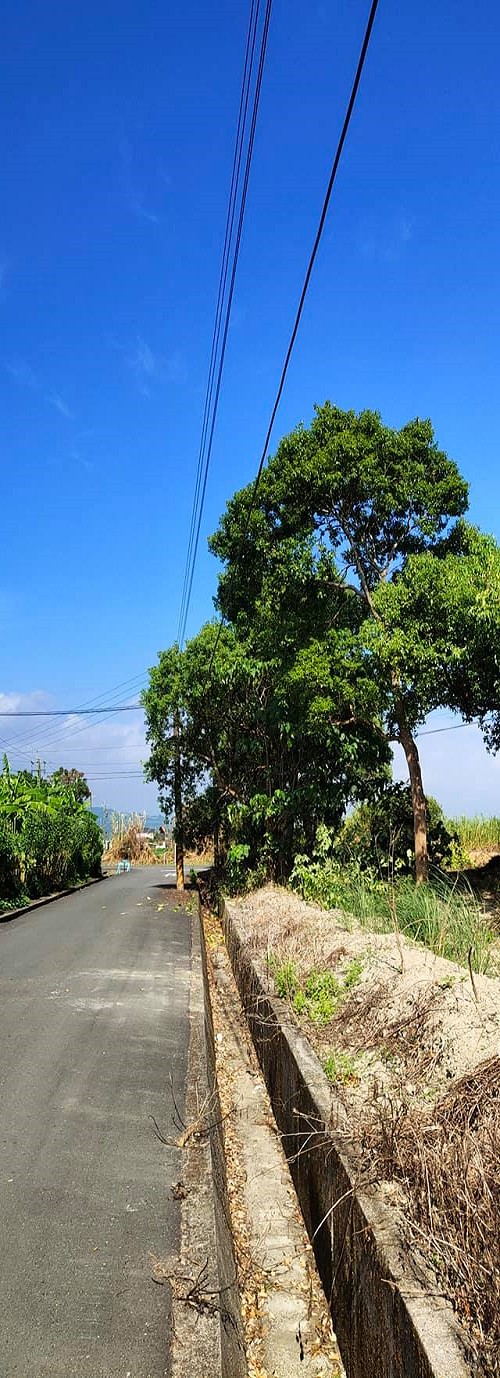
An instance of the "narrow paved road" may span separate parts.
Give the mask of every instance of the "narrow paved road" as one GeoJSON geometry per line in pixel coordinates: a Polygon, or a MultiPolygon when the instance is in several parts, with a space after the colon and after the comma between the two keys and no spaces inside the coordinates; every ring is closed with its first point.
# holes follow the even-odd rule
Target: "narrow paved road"
{"type": "Polygon", "coordinates": [[[169,1193],[180,1172],[178,1151],[164,1147],[152,1133],[151,1114],[168,1134],[173,1134],[171,1078],[176,1103],[183,1104],[187,1066],[190,957],[190,915],[178,907],[160,867],[109,880],[0,926],[0,1378],[163,1378],[168,1371],[168,1289],[152,1283],[149,1256],[163,1257],[177,1248],[179,1208],[169,1193]]]}

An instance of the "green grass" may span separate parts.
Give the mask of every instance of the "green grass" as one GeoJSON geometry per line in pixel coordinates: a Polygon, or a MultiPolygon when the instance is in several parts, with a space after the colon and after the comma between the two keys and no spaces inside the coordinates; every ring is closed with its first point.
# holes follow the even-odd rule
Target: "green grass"
{"type": "Polygon", "coordinates": [[[354,1057],[346,1053],[338,1052],[333,1052],[323,1061],[323,1068],[328,1079],[333,1084],[338,1084],[345,1085],[359,1081],[359,1076],[356,1061],[354,1057]]]}
{"type": "Polygon", "coordinates": [[[449,830],[457,833],[461,844],[466,851],[500,847],[500,817],[487,817],[479,815],[471,818],[461,816],[446,820],[449,830]]]}
{"type": "Polygon", "coordinates": [[[280,998],[288,1000],[297,1015],[305,1015],[313,1024],[322,1025],[328,1024],[345,994],[359,981],[364,966],[361,958],[354,958],[337,978],[331,970],[313,968],[305,976],[300,976],[295,963],[290,959],[279,960],[275,954],[269,957],[269,968],[273,976],[276,992],[280,998]]]}
{"type": "Polygon", "coordinates": [[[470,889],[458,888],[443,874],[436,876],[430,885],[416,886],[411,878],[400,878],[392,887],[355,867],[342,867],[328,860],[323,864],[313,863],[294,873],[294,887],[306,900],[318,903],[326,908],[337,908],[343,911],[348,926],[350,915],[365,929],[372,932],[387,932],[394,928],[394,914],[400,932],[444,958],[466,965],[470,951],[474,971],[485,972],[491,962],[490,951],[495,936],[482,909],[470,889]]]}

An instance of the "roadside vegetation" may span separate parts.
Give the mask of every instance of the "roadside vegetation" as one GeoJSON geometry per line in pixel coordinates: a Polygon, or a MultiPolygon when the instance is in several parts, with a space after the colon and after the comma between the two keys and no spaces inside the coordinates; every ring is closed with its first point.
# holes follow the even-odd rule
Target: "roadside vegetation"
{"type": "MultiPolygon", "coordinates": [[[[399,931],[376,932],[337,909],[326,911],[305,903],[288,889],[268,887],[235,900],[242,933],[250,951],[263,961],[276,994],[283,1000],[315,1050],[333,1091],[332,1115],[338,1114],[343,1136],[355,1159],[360,1189],[390,1181],[404,1240],[417,1268],[423,1262],[434,1270],[439,1294],[448,1297],[466,1329],[470,1346],[470,1369],[479,1378],[498,1378],[500,1343],[500,1199],[498,1191],[498,1147],[500,1131],[500,1060],[498,1056],[498,1028],[500,1017],[500,980],[494,975],[477,974],[421,947],[399,931]]],[[[312,1151],[328,1150],[328,1136],[318,1128],[312,1151]]]]}
{"type": "Polygon", "coordinates": [[[436,801],[429,800],[429,839],[431,863],[429,882],[423,886],[416,885],[412,873],[412,854],[409,835],[411,828],[411,805],[408,790],[398,785],[387,788],[383,809],[379,800],[374,806],[364,805],[348,818],[337,835],[332,836],[325,827],[319,827],[312,855],[297,855],[289,884],[304,899],[325,909],[342,911],[346,924],[352,919],[369,932],[398,931],[439,955],[482,972],[491,969],[499,937],[494,924],[463,873],[442,869],[456,864],[457,856],[463,856],[459,834],[450,830],[436,801]]]}
{"type": "Polygon", "coordinates": [[[486,852],[492,854],[500,851],[500,817],[487,817],[480,815],[472,817],[461,816],[447,820],[447,826],[450,832],[456,835],[462,848],[465,853],[486,852]]]}
{"type": "Polygon", "coordinates": [[[26,771],[12,773],[4,756],[0,782],[0,912],[17,907],[24,902],[50,894],[100,874],[103,841],[100,828],[88,805],[90,792],[81,772],[60,770],[49,778],[26,771]]]}
{"type": "Polygon", "coordinates": [[[468,488],[453,459],[437,446],[431,423],[417,418],[394,431],[375,412],[345,412],[327,402],[282,440],[255,484],[234,493],[209,544],[220,565],[215,619],[185,645],[162,651],[143,694],[149,747],[148,777],[159,785],[161,806],[187,847],[213,837],[216,882],[238,900],[252,946],[268,963],[269,976],[316,1049],[332,1086],[344,1102],[368,1180],[400,1183],[410,1249],[422,1252],[470,1332],[476,1373],[498,1375],[500,1296],[498,1178],[500,985],[494,974],[498,968],[500,820],[446,820],[438,803],[427,796],[418,747],[419,732],[431,712],[443,708],[480,727],[488,751],[500,748],[500,546],[467,521],[468,488]],[[392,783],[392,745],[398,742],[406,757],[408,785],[392,783]]]}
{"type": "Polygon", "coordinates": [[[207,623],[182,651],[175,644],[160,654],[143,695],[149,747],[147,776],[159,784],[161,809],[175,824],[186,850],[212,837],[216,865],[230,890],[242,891],[265,880],[285,882],[315,861],[316,838],[322,826],[334,840],[344,834],[351,811],[362,826],[371,808],[370,830],[336,854],[326,868],[330,884],[334,860],[363,872],[363,893],[373,880],[398,883],[412,873],[416,884],[432,887],[436,869],[452,873],[468,866],[470,840],[463,825],[449,828],[427,798],[418,750],[418,733],[428,714],[441,706],[479,724],[489,749],[496,752],[500,737],[500,547],[466,520],[468,489],[454,461],[438,448],[430,422],[417,419],[394,431],[374,412],[345,412],[327,402],[316,409],[311,423],[284,437],[263,472],[258,490],[243,489],[232,496],[209,545],[222,565],[215,608],[223,620],[207,623]],[[401,744],[409,767],[405,829],[398,826],[398,801],[391,783],[391,742],[401,744]],[[376,813],[395,815],[394,835],[379,862],[376,813]],[[182,778],[183,817],[175,787],[176,762],[182,778]]]}

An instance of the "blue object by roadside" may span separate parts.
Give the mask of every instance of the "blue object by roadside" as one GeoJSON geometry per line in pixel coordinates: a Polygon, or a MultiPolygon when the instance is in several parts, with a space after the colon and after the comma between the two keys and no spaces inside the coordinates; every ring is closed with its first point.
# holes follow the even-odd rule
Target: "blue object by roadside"
{"type": "Polygon", "coordinates": [[[131,872],[131,864],[129,860],[123,859],[118,862],[116,869],[116,874],[119,874],[123,872],[131,872]]]}

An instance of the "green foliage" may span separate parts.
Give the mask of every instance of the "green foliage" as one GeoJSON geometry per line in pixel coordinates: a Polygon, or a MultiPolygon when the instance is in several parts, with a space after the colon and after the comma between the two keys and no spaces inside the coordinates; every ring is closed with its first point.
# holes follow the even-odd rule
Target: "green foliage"
{"type": "MultiPolygon", "coordinates": [[[[391,823],[398,834],[398,872],[409,868],[414,853],[420,880],[428,878],[423,786],[414,733],[431,709],[446,705],[468,719],[479,716],[487,742],[495,750],[500,736],[500,549],[464,521],[469,491],[453,460],[438,448],[430,421],[417,418],[398,429],[387,428],[377,412],[346,412],[328,403],[316,408],[310,427],[300,426],[282,440],[263,473],[257,494],[250,486],[232,495],[210,545],[222,564],[216,605],[226,621],[221,629],[211,622],[180,652],[176,645],[161,654],[143,696],[150,752],[147,775],[159,783],[162,808],[171,816],[174,805],[173,713],[180,713],[183,786],[187,832],[212,831],[221,855],[234,845],[249,849],[229,859],[229,886],[246,885],[245,873],[264,873],[271,879],[287,879],[297,853],[311,857],[319,824],[337,832],[348,807],[375,801],[390,777],[390,741],[399,740],[404,747],[412,784],[415,838],[409,838],[404,803],[394,794],[391,823]]],[[[381,812],[370,817],[363,867],[385,875],[395,853],[381,812]]],[[[434,861],[444,862],[451,847],[442,818],[430,829],[434,861]]]]}
{"type": "Polygon", "coordinates": [[[295,998],[298,992],[299,986],[299,980],[295,964],[291,959],[286,959],[281,962],[272,957],[269,964],[272,973],[277,995],[282,999],[286,999],[292,1002],[295,998]]]}
{"type": "Polygon", "coordinates": [[[476,850],[493,850],[500,847],[500,817],[492,817],[476,816],[471,818],[464,816],[447,819],[447,826],[457,837],[459,843],[466,853],[476,850]]]}
{"type": "Polygon", "coordinates": [[[265,879],[265,871],[263,866],[250,869],[247,864],[250,851],[249,845],[245,843],[233,843],[228,850],[224,874],[224,890],[230,895],[243,894],[262,885],[265,879]]]}
{"type": "Polygon", "coordinates": [[[102,832],[93,813],[86,809],[79,809],[71,818],[71,835],[72,863],[78,880],[100,876],[101,871],[101,863],[103,844],[102,832]]]}
{"type": "Polygon", "coordinates": [[[329,684],[322,680],[324,665],[310,634],[315,621],[315,604],[311,602],[307,644],[295,648],[283,635],[283,622],[264,623],[246,641],[233,628],[225,627],[219,636],[216,657],[212,655],[218,630],[210,623],[180,652],[174,647],[162,654],[150,673],[150,685],[143,695],[150,752],[146,773],[160,784],[162,809],[169,817],[175,808],[173,714],[179,709],[181,724],[181,760],[187,836],[196,836],[196,827],[217,832],[219,851],[231,850],[227,858],[228,887],[245,886],[244,870],[253,873],[252,884],[258,876],[282,879],[289,873],[297,847],[312,843],[316,826],[321,819],[338,827],[349,797],[365,797],[386,774],[389,756],[387,744],[373,728],[369,717],[349,732],[335,719],[351,712],[347,702],[366,694],[363,676],[340,636],[329,650],[329,684]],[[234,846],[248,849],[234,853],[234,846]]]}
{"type": "MultiPolygon", "coordinates": [[[[362,869],[372,870],[385,879],[413,871],[415,858],[412,799],[409,787],[398,782],[385,787],[377,799],[370,803],[359,806],[345,821],[335,842],[335,855],[342,862],[357,862],[362,869]]],[[[458,840],[451,832],[439,804],[431,796],[426,799],[427,813],[427,831],[429,859],[434,866],[452,865],[452,846],[458,840]]]]}
{"type": "Polygon", "coordinates": [[[331,970],[313,968],[303,977],[299,976],[296,965],[292,959],[279,960],[274,954],[270,959],[269,964],[277,994],[290,1002],[295,1013],[300,1016],[304,1015],[314,1024],[325,1025],[330,1022],[342,998],[359,981],[363,966],[362,960],[358,958],[351,961],[339,979],[331,970]]]}
{"type": "Polygon", "coordinates": [[[32,899],[101,873],[102,834],[95,817],[78,798],[83,789],[81,772],[61,771],[49,780],[29,772],[12,773],[5,757],[0,778],[0,901],[7,901],[21,892],[32,899]],[[80,780],[80,789],[74,787],[80,780]]]}
{"type": "MultiPolygon", "coordinates": [[[[364,720],[403,744],[412,780],[420,879],[426,879],[425,819],[420,816],[421,772],[412,734],[430,711],[445,704],[469,719],[479,716],[487,743],[495,750],[500,740],[500,551],[495,542],[464,523],[468,489],[454,462],[436,445],[430,422],[417,419],[396,430],[386,427],[377,412],[344,412],[328,403],[318,408],[308,429],[302,425],[283,439],[264,473],[248,525],[249,488],[232,497],[211,546],[225,565],[219,584],[219,605],[226,616],[240,628],[280,607],[284,569],[301,570],[290,628],[297,634],[305,608],[304,590],[316,581],[318,616],[316,645],[306,644],[307,678],[317,686],[307,708],[310,720],[322,714],[354,738],[364,720]],[[349,700],[346,669],[340,670],[342,645],[363,690],[349,700]]],[[[299,686],[303,656],[298,655],[292,674],[299,686]]]]}
{"type": "Polygon", "coordinates": [[[341,909],[347,926],[354,918],[365,930],[373,932],[388,932],[394,929],[394,916],[402,934],[427,947],[438,955],[467,966],[469,951],[474,971],[486,971],[490,964],[494,933],[479,905],[470,890],[460,889],[442,874],[435,873],[429,886],[417,886],[410,877],[400,877],[394,884],[385,882],[375,873],[360,868],[358,864],[343,865],[333,855],[309,860],[305,857],[297,857],[290,882],[303,898],[327,909],[341,909]]]}
{"type": "Polygon", "coordinates": [[[61,813],[54,814],[42,810],[28,814],[24,824],[22,836],[22,846],[24,861],[25,880],[28,892],[34,898],[74,883],[77,878],[74,856],[71,819],[61,813]]]}
{"type": "Polygon", "coordinates": [[[7,900],[14,900],[21,891],[21,884],[19,866],[19,860],[16,850],[13,833],[0,818],[0,901],[7,900]]]}
{"type": "Polygon", "coordinates": [[[355,1057],[349,1054],[342,1052],[333,1052],[323,1061],[323,1068],[328,1079],[333,1085],[345,1085],[354,1083],[360,1080],[355,1057]]]}
{"type": "Polygon", "coordinates": [[[91,792],[84,773],[74,768],[70,769],[60,767],[53,774],[51,778],[51,783],[55,788],[64,792],[71,792],[74,796],[76,802],[80,804],[88,801],[91,797],[91,792]]]}
{"type": "Polygon", "coordinates": [[[329,1023],[333,1015],[341,993],[341,988],[338,981],[332,972],[328,970],[319,971],[314,969],[307,976],[303,992],[304,1000],[304,1011],[312,1023],[321,1024],[329,1023]]]}
{"type": "Polygon", "coordinates": [[[356,957],[350,962],[343,974],[343,982],[344,990],[350,990],[359,982],[363,969],[363,961],[361,957],[356,957]]]}

